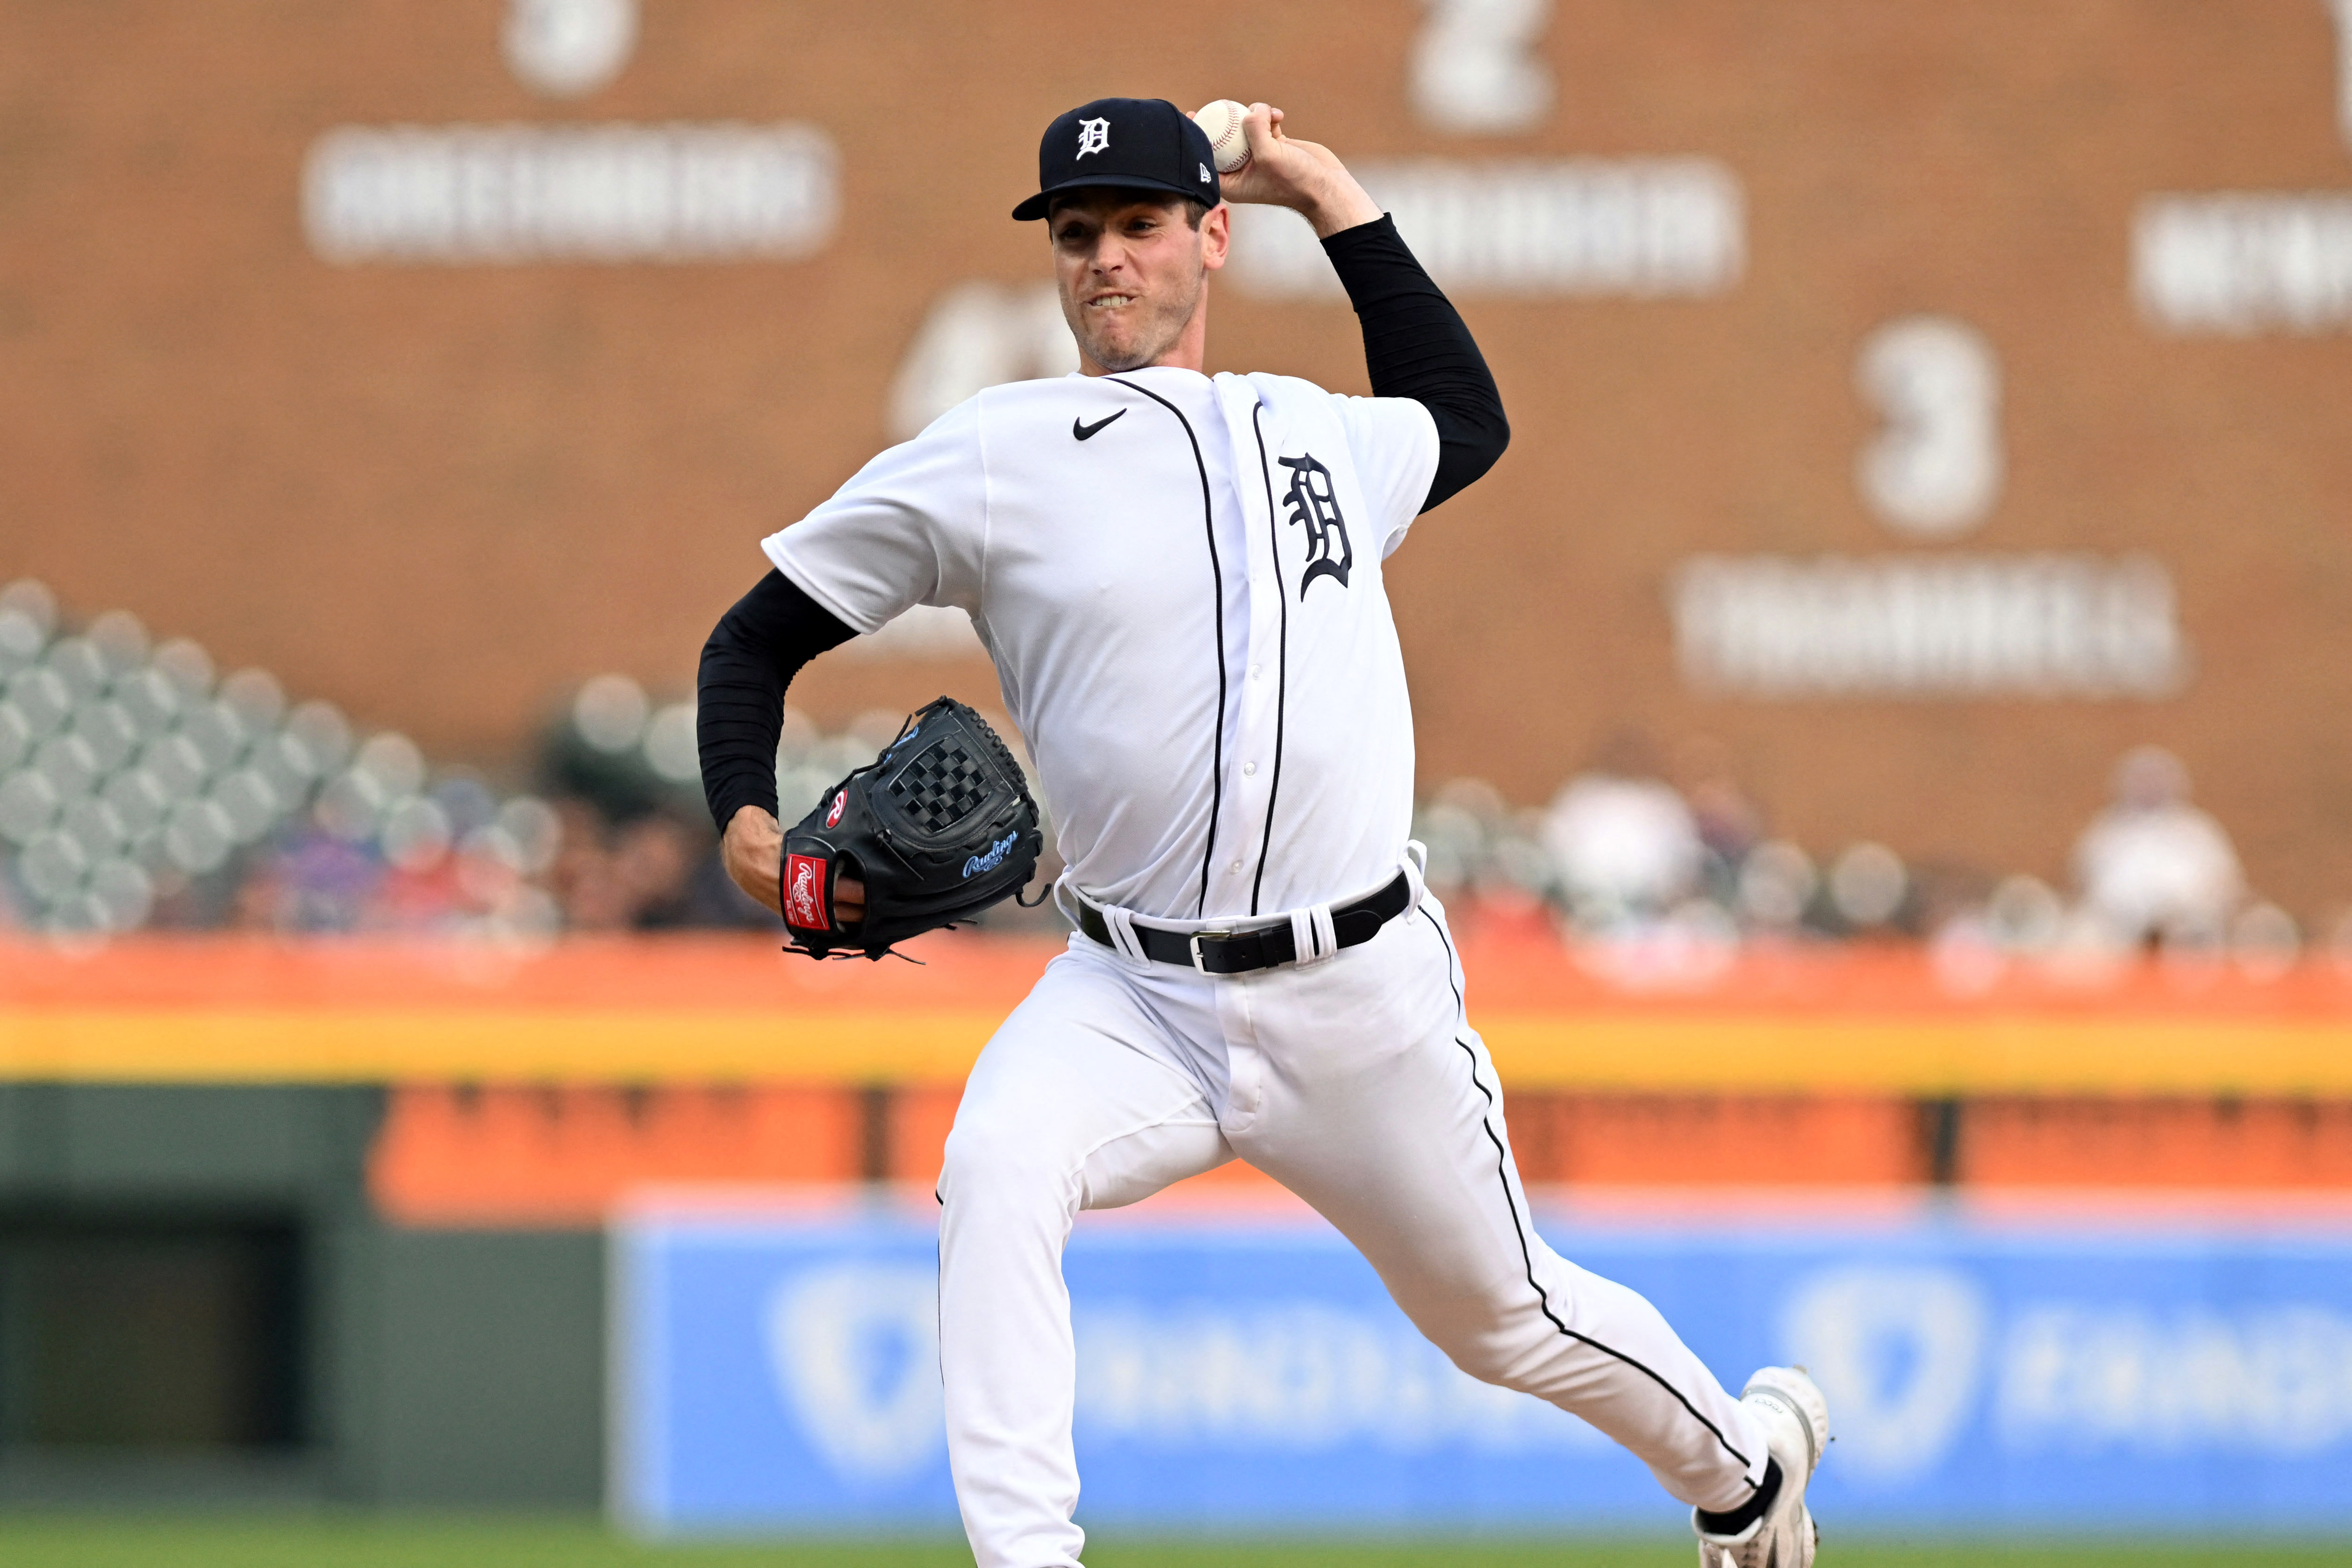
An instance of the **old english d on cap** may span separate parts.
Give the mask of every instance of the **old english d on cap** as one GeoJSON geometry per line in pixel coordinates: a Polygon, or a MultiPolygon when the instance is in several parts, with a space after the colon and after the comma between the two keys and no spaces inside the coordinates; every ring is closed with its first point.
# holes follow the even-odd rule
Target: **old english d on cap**
{"type": "Polygon", "coordinates": [[[1039,191],[1013,209],[1013,218],[1027,222],[1045,218],[1051,198],[1058,193],[1093,186],[1123,187],[1193,198],[1213,207],[1223,199],[1208,135],[1188,116],[1167,99],[1099,99],[1059,116],[1047,127],[1039,149],[1039,191]]]}

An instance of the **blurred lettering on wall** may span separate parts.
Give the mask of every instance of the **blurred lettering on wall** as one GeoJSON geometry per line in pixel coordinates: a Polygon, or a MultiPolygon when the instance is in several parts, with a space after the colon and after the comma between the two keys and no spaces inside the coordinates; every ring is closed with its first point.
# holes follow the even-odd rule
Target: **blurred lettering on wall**
{"type": "Polygon", "coordinates": [[[2169,576],[2153,559],[2037,554],[2005,557],[1899,555],[1871,559],[1704,556],[1685,563],[1671,582],[1670,601],[1680,667],[1690,685],[1705,691],[1775,697],[1849,695],[1951,697],[2014,695],[2055,698],[2162,697],[2178,689],[2190,667],[2169,576]]]}
{"type": "Polygon", "coordinates": [[[2174,331],[2246,334],[2267,330],[2313,332],[2352,326],[2352,194],[2236,193],[2151,197],[2140,208],[2134,233],[2134,284],[2141,307],[2154,322],[2174,331]]]}
{"type": "Polygon", "coordinates": [[[832,235],[839,208],[835,151],[824,131],[804,125],[516,126],[341,128],[325,134],[310,152],[304,181],[304,225],[315,252],[329,260],[436,262],[792,260],[818,250],[832,235]]]}
{"type": "MultiPolygon", "coordinates": [[[[1392,214],[1399,231],[1440,285],[1463,297],[1618,295],[1638,297],[1720,294],[1738,283],[1745,262],[1744,212],[1738,180],[1720,163],[1699,158],[1526,161],[1483,164],[1438,160],[1360,162],[1351,166],[1369,193],[1392,214]]],[[[1235,208],[1233,275],[1238,287],[1266,298],[1340,298],[1342,292],[1311,228],[1286,209],[1235,208]]]]}
{"type": "MultiPolygon", "coordinates": [[[[2135,292],[2143,313],[2155,324],[2174,331],[2245,335],[2265,331],[2310,333],[2352,327],[2352,192],[2235,192],[2152,195],[2141,204],[2134,224],[2132,262],[2135,292]]],[[[2337,120],[2347,150],[2352,150],[2352,0],[2330,0],[2336,26],[2337,120]]]]}

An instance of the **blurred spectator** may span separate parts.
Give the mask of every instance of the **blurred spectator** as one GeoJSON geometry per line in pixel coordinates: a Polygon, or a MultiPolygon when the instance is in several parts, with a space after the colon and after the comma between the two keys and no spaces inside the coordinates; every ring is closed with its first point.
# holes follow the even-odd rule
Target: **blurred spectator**
{"type": "Polygon", "coordinates": [[[2222,931],[2244,893],[2239,861],[2225,831],[2211,816],[2189,804],[2189,784],[2186,768],[2169,752],[2152,746],[2134,749],[2115,768],[2112,802],[2092,823],[2074,846],[2074,869],[2086,905],[2121,938],[2134,942],[2222,931]]]}
{"type": "Polygon", "coordinates": [[[2055,947],[2064,932],[2066,910],[2058,894],[2040,879],[2021,873],[2004,878],[1994,889],[1986,907],[1985,923],[1990,939],[2005,953],[2038,955],[2055,947]]]}
{"type": "Polygon", "coordinates": [[[2257,903],[2242,910],[2232,923],[2230,934],[2231,953],[2241,973],[2261,984],[2276,981],[2291,972],[2301,955],[2302,933],[2292,917],[2273,904],[2257,903]]]}
{"type": "Polygon", "coordinates": [[[1571,781],[1555,798],[1543,822],[1543,841],[1555,863],[1573,916],[1582,925],[1604,926],[1627,917],[1654,916],[1674,907],[1696,885],[1704,850],[1695,815],[1674,788],[1657,778],[1637,737],[1621,736],[1610,744],[1591,769],[1571,781]]]}
{"type": "Polygon", "coordinates": [[[238,891],[236,921],[242,926],[300,934],[348,932],[363,926],[384,869],[380,859],[364,847],[319,828],[303,828],[292,832],[278,846],[277,852],[259,861],[238,891]]]}
{"type": "Polygon", "coordinates": [[[1755,926],[1772,931],[1791,931],[1801,923],[1820,887],[1820,878],[1812,861],[1801,847],[1785,841],[1771,841],[1759,844],[1747,855],[1739,870],[1737,893],[1738,910],[1755,926]]]}
{"type": "Polygon", "coordinates": [[[1414,833],[1428,852],[1427,880],[1441,900],[1467,894],[1499,911],[1538,913],[1557,881],[1550,858],[1538,841],[1540,820],[1524,820],[1531,814],[1515,813],[1497,789],[1483,779],[1456,779],[1444,783],[1416,815],[1414,833]]]}
{"type": "Polygon", "coordinates": [[[611,852],[615,873],[628,902],[630,927],[640,930],[678,927],[688,923],[688,887],[698,848],[695,834],[684,823],[664,813],[653,813],[621,825],[614,835],[611,852]]]}
{"type": "Polygon", "coordinates": [[[654,710],[639,684],[624,674],[603,674],[588,680],[547,728],[541,746],[540,783],[552,796],[587,802],[605,822],[631,820],[660,809],[669,789],[646,750],[654,710]]]}
{"type": "Polygon", "coordinates": [[[564,925],[572,930],[610,932],[627,928],[633,917],[628,889],[608,848],[608,822],[593,803],[583,797],[560,799],[555,805],[562,826],[562,846],[550,874],[550,888],[562,912],[564,925]]]}
{"type": "Polygon", "coordinates": [[[1483,780],[1449,780],[1416,810],[1412,835],[1424,845],[1428,856],[1425,870],[1426,883],[1443,903],[1468,893],[1485,866],[1492,818],[1499,816],[1500,795],[1483,780]]]}
{"type": "Polygon", "coordinates": [[[735,884],[715,850],[697,860],[691,869],[686,894],[688,924],[700,927],[756,929],[782,934],[783,927],[778,916],[762,906],[735,884]]]}
{"type": "Polygon", "coordinates": [[[1763,837],[1763,812],[1735,778],[1730,748],[1716,737],[1702,735],[1687,738],[1676,749],[1675,779],[1689,808],[1702,844],[1718,860],[1726,875],[1733,874],[1763,837]]]}
{"type": "Polygon", "coordinates": [[[1900,857],[1882,843],[1864,841],[1849,846],[1833,862],[1829,879],[1832,904],[1838,917],[1848,930],[1871,930],[1894,925],[1904,912],[1912,891],[1912,877],[1900,857]]]}

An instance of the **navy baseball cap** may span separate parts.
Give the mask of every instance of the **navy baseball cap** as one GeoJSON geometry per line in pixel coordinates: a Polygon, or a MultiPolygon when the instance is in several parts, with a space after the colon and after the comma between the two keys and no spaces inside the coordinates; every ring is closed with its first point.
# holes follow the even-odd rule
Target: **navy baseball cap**
{"type": "Polygon", "coordinates": [[[1013,209],[1014,220],[1032,221],[1045,218],[1052,196],[1063,192],[1096,186],[1123,187],[1193,198],[1213,207],[1223,199],[1208,135],[1186,114],[1166,99],[1099,99],[1057,117],[1046,130],[1039,148],[1040,191],[1013,209]]]}

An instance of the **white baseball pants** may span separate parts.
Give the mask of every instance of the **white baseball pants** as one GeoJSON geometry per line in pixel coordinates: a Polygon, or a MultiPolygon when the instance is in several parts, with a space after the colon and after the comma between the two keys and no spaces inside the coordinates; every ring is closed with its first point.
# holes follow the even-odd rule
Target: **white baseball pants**
{"type": "Polygon", "coordinates": [[[1080,1489],[1072,1440],[1076,1360],[1061,1254],[1079,1208],[1120,1207],[1240,1155],[1308,1202],[1362,1251],[1413,1323],[1469,1375],[1552,1401],[1636,1453],[1677,1500],[1714,1511],[1737,1507],[1762,1480],[1767,1456],[1762,1430],[1642,1296],[1567,1262],[1535,1235],[1509,1146],[1494,1067],[1461,1009],[1462,976],[1440,908],[1428,899],[1365,943],[1317,965],[1220,978],[1119,956],[1081,936],[1055,959],[976,1062],[948,1143],[941,1181],[940,1341],[950,1457],[959,1503],[979,1568],[1065,1568],[1077,1563],[1084,1535],[1072,1521],[1080,1489]]]}

